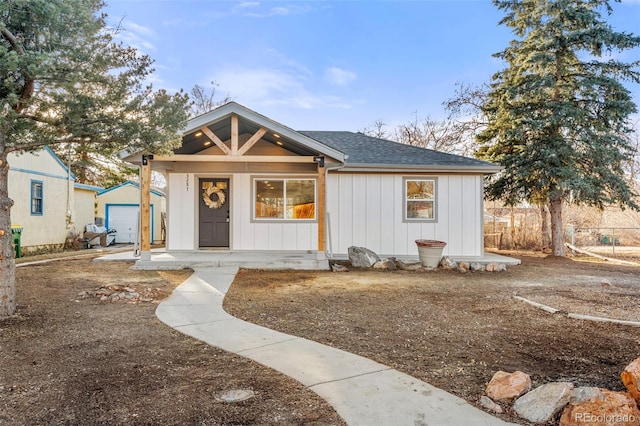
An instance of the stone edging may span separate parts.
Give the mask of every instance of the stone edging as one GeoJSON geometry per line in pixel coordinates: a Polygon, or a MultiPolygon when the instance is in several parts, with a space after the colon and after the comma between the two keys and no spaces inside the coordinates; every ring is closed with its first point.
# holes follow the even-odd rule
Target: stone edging
{"type": "Polygon", "coordinates": [[[514,298],[523,302],[552,314],[560,313],[570,318],[598,322],[605,322],[631,326],[640,327],[640,322],[614,319],[610,318],[587,315],[572,313],[567,313],[558,309],[530,300],[526,298],[514,295],[514,298]]]}

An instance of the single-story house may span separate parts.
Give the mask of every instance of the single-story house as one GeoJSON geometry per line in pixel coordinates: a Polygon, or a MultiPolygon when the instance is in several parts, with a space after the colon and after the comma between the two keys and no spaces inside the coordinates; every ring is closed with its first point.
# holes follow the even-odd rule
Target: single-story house
{"type": "MultiPolygon", "coordinates": [[[[138,227],[138,217],[140,209],[140,184],[132,181],[125,182],[97,193],[97,206],[99,217],[104,218],[104,224],[107,229],[115,229],[117,233],[115,243],[135,243],[138,227]]],[[[163,215],[166,211],[166,205],[165,194],[157,189],[150,189],[150,226],[153,242],[158,243],[163,241],[162,228],[163,215]]]]}
{"type": "Polygon", "coordinates": [[[23,253],[35,253],[61,249],[69,235],[74,232],[81,235],[86,223],[93,223],[95,212],[95,195],[104,188],[75,182],[76,178],[50,148],[46,146],[40,150],[18,154],[10,153],[8,157],[9,167],[8,185],[9,196],[15,201],[11,211],[12,226],[22,226],[21,244],[23,253]]]}
{"type": "Polygon", "coordinates": [[[499,166],[483,161],[402,144],[347,131],[296,131],[237,103],[231,102],[190,120],[183,132],[182,145],[169,156],[130,154],[122,155],[127,161],[143,165],[143,179],[152,170],[164,173],[167,181],[167,251],[194,251],[215,249],[233,252],[261,251],[318,253],[318,258],[346,256],[349,246],[364,246],[384,256],[417,256],[416,239],[437,239],[447,243],[443,254],[478,258],[483,255],[483,176],[500,171],[499,166]]]}

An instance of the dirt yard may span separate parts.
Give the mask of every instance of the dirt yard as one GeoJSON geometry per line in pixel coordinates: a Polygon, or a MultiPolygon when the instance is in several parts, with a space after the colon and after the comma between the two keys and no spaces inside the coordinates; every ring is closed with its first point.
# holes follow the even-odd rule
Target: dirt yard
{"type": "MultiPolygon", "coordinates": [[[[534,387],[550,381],[569,381],[578,386],[596,386],[617,390],[623,389],[619,376],[623,368],[632,360],[640,356],[640,328],[628,326],[571,319],[562,314],[550,314],[514,299],[517,295],[570,312],[640,321],[640,268],[549,257],[524,256],[522,264],[502,273],[470,272],[463,274],[451,271],[422,272],[355,270],[347,273],[309,272],[240,271],[225,301],[225,308],[232,314],[252,322],[359,354],[395,368],[455,394],[473,403],[477,402],[487,383],[495,372],[521,370],[531,375],[534,387]]],[[[523,423],[508,410],[503,419],[523,423]]]]}
{"type": "Polygon", "coordinates": [[[208,346],[174,331],[157,320],[154,314],[158,301],[167,296],[190,273],[185,271],[168,273],[129,271],[126,263],[96,263],[86,259],[61,261],[17,268],[18,313],[14,317],[0,320],[0,425],[175,425],[286,424],[331,425],[344,423],[328,404],[298,383],[256,363],[208,346]],[[90,292],[103,286],[127,286],[153,301],[133,303],[128,299],[111,302],[101,301],[90,292]],[[255,397],[241,402],[222,402],[217,399],[224,392],[235,389],[247,389],[255,392],[255,397]]]}

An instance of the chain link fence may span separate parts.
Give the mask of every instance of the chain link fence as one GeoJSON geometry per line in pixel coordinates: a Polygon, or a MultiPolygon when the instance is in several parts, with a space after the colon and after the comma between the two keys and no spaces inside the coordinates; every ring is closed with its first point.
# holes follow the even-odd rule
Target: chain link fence
{"type": "Polygon", "coordinates": [[[640,227],[578,227],[570,226],[565,229],[565,241],[577,247],[602,255],[616,257],[625,257],[640,258],[640,227]]]}

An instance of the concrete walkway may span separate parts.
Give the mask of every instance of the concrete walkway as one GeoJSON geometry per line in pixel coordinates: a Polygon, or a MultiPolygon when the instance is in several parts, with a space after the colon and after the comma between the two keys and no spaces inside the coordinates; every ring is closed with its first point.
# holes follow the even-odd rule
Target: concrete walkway
{"type": "Polygon", "coordinates": [[[158,306],[156,313],[159,319],[176,330],[212,345],[247,358],[274,369],[297,380],[326,400],[349,425],[493,425],[504,425],[508,424],[476,408],[459,398],[419,380],[366,358],[305,339],[271,330],[236,318],[226,313],[222,307],[223,299],[237,272],[239,267],[195,267],[195,273],[176,288],[172,295],[158,306]]]}

